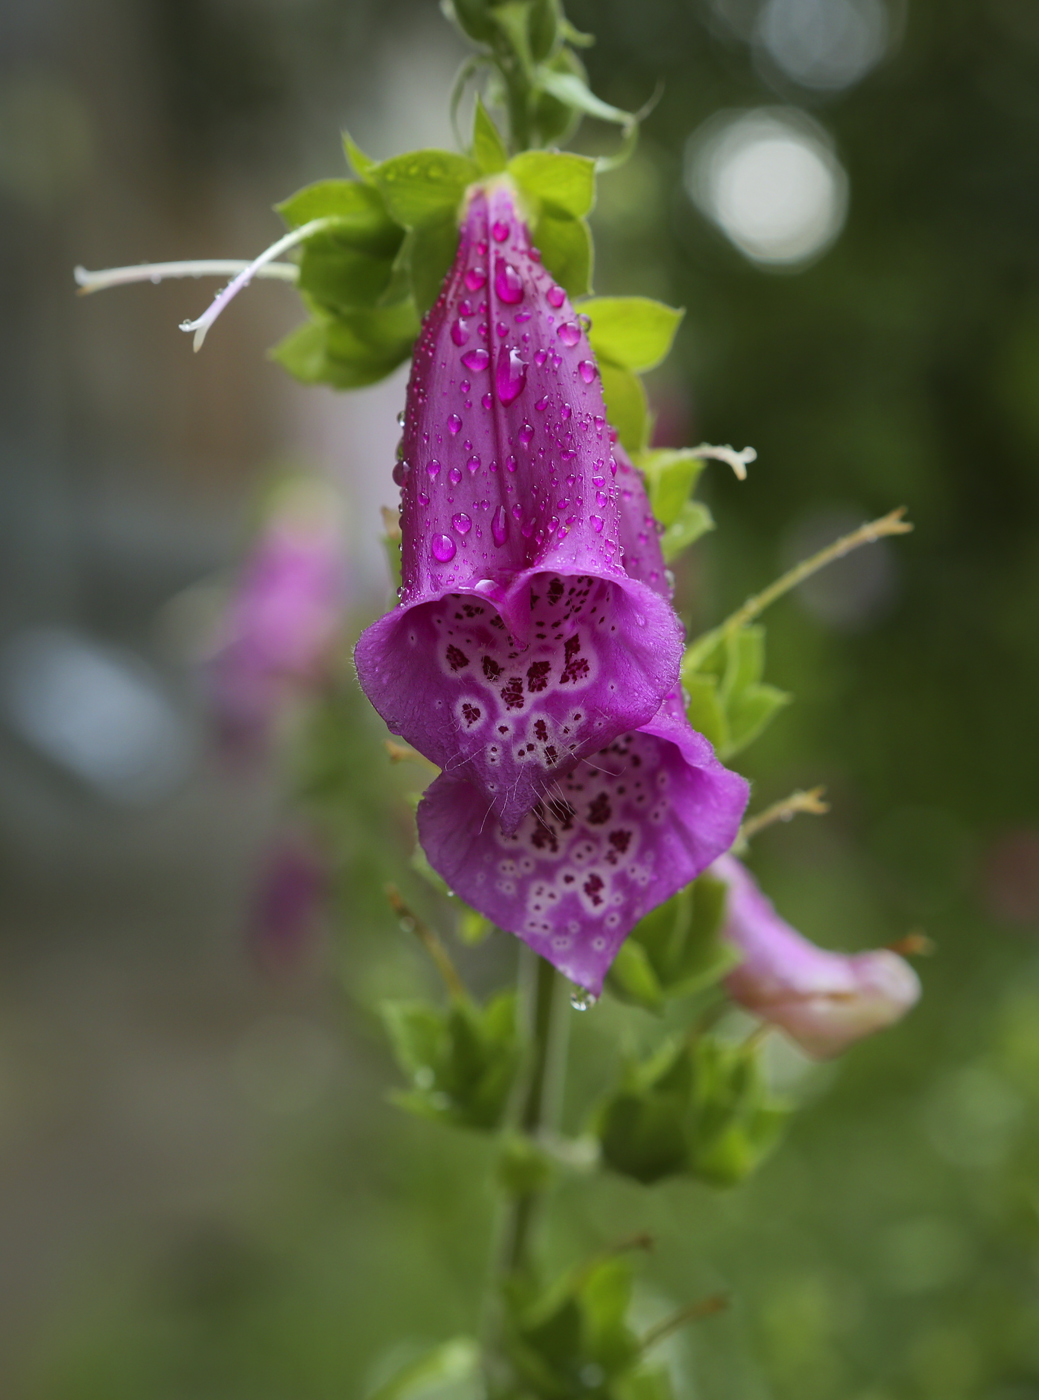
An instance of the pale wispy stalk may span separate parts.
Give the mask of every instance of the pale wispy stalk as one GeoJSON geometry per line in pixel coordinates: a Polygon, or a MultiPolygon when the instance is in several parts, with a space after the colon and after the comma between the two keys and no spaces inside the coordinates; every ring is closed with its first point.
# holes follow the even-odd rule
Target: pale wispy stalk
{"type": "Polygon", "coordinates": [[[691,451],[694,457],[718,460],[729,465],[738,479],[742,481],[747,478],[747,467],[757,459],[757,451],[752,447],[746,447],[741,450],[736,450],[730,445],[721,446],[704,443],[691,451]]]}
{"type": "Polygon", "coordinates": [[[823,800],[824,788],[820,786],[807,791],[798,790],[760,812],[748,818],[741,826],[734,849],[741,850],[753,836],[774,823],[790,821],[797,813],[820,815],[829,812],[829,804],[823,800]]]}
{"type": "MultiPolygon", "coordinates": [[[[233,276],[246,270],[251,265],[248,261],[239,259],[200,259],[196,260],[150,263],[92,271],[77,265],[73,273],[80,295],[86,295],[120,285],[148,282],[155,284],[168,279],[211,276],[233,276]]],[[[298,279],[299,269],[295,263],[272,262],[266,264],[253,275],[261,277],[295,283],[298,279]]]]}

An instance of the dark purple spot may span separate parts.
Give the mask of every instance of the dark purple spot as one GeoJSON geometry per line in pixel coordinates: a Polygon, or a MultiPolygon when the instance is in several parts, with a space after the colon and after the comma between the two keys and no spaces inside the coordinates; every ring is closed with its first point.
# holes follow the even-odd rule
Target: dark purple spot
{"type": "Polygon", "coordinates": [[[587,821],[591,825],[603,825],[611,819],[612,811],[607,792],[600,792],[590,805],[587,821]]]}
{"type": "Polygon", "coordinates": [[[446,658],[453,673],[465,667],[469,664],[469,658],[457,647],[453,645],[449,645],[446,654],[446,658]]]}

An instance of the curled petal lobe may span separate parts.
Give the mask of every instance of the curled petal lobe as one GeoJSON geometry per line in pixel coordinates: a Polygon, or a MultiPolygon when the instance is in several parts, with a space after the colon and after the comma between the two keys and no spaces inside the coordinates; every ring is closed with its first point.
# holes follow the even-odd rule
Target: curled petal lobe
{"type": "Polygon", "coordinates": [[[734,841],[748,794],[746,781],[717,762],[709,744],[689,726],[676,695],[669,695],[652,720],[638,730],[617,735],[559,779],[513,832],[505,830],[476,786],[445,772],[431,786],[418,808],[419,836],[431,864],[461,897],[506,930],[512,931],[574,981],[597,995],[620,944],[640,918],[696,877],[734,841]]]}
{"type": "Polygon", "coordinates": [[[711,873],[729,885],[724,935],[743,953],[743,960],[725,982],[730,995],[748,1010],[783,1029],[804,1051],[817,1058],[827,1058],[840,1053],[856,1040],[898,1021],[918,1000],[921,986],[915,972],[903,958],[887,948],[847,955],[817,947],[781,918],[744,866],[728,854],[715,862],[711,873]]]}
{"type": "Polygon", "coordinates": [[[618,736],[649,721],[678,677],[681,629],[662,591],[624,569],[618,461],[597,378],[588,384],[578,368],[592,353],[565,295],[540,264],[506,183],[472,193],[461,233],[458,257],[417,343],[405,414],[401,472],[402,585],[400,605],[364,633],[354,654],[361,686],[391,728],[451,775],[473,783],[498,821],[512,832],[558,778],[618,736]]]}

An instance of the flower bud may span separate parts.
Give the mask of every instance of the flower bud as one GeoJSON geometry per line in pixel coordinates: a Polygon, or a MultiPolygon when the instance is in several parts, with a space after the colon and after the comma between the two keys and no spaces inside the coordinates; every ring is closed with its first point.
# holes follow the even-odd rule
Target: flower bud
{"type": "Polygon", "coordinates": [[[501,179],[470,192],[455,263],[422,329],[409,382],[399,476],[402,491],[402,582],[400,606],[365,631],[355,653],[360,684],[389,727],[454,777],[466,780],[481,794],[482,808],[511,832],[581,762],[650,720],[678,679],[682,628],[661,589],[626,572],[621,558],[624,529],[615,436],[607,426],[598,370],[582,323],[533,250],[510,183],[501,179]]]}
{"type": "Polygon", "coordinates": [[[820,1059],[835,1056],[856,1040],[899,1020],[918,1000],[921,988],[916,973],[903,958],[886,948],[848,955],[816,947],[781,918],[744,866],[728,854],[715,862],[711,873],[729,886],[724,935],[743,953],[743,961],[727,976],[726,987],[733,999],[759,1017],[782,1028],[808,1054],[820,1059]]]}

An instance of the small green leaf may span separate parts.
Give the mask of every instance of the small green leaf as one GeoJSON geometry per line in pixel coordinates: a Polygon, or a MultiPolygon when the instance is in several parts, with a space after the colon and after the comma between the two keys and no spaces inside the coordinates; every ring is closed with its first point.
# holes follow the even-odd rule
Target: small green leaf
{"type": "Polygon", "coordinates": [[[420,150],[389,159],[370,169],[370,177],[383,195],[392,217],[406,228],[411,229],[457,216],[462,197],[467,186],[479,178],[480,169],[472,159],[449,152],[437,150],[420,150]]]}
{"type": "Polygon", "coordinates": [[[555,47],[560,26],[560,15],[557,0],[531,0],[529,22],[530,49],[534,60],[540,62],[549,57],[555,47]]]}
{"type": "Polygon", "coordinates": [[[496,173],[504,170],[508,162],[508,152],[497,127],[487,112],[479,93],[476,98],[474,110],[474,125],[472,143],[472,156],[483,172],[489,174],[496,173]]]}
{"type": "MultiPolygon", "coordinates": [[[[533,124],[540,146],[563,145],[581,121],[581,113],[542,89],[534,88],[533,124]]],[[[575,74],[582,79],[586,76],[584,67],[577,55],[569,47],[563,46],[544,66],[554,72],[565,74],[575,74]]]]}
{"type": "Polygon", "coordinates": [[[343,389],[362,387],[382,379],[410,355],[420,325],[413,304],[409,301],[392,306],[348,311],[338,315],[318,318],[303,324],[270,351],[268,355],[304,383],[324,383],[343,389]]]}
{"type": "Polygon", "coordinates": [[[574,218],[583,218],[593,209],[595,198],[595,163],[592,159],[571,153],[542,151],[525,151],[509,161],[508,170],[525,193],[551,206],[554,212],[567,214],[574,218]]]}
{"type": "Polygon", "coordinates": [[[531,0],[499,0],[490,9],[491,16],[520,60],[525,71],[529,73],[533,66],[533,56],[531,48],[529,22],[530,18],[531,0]]]}
{"type": "Polygon", "coordinates": [[[705,736],[718,753],[728,742],[728,726],[725,711],[718,694],[719,680],[717,676],[703,673],[687,674],[683,672],[682,681],[687,697],[687,716],[694,729],[705,736]]]}
{"type": "Polygon", "coordinates": [[[585,295],[590,286],[593,252],[590,232],[586,221],[568,217],[557,217],[544,207],[533,229],[533,241],[541,252],[543,264],[572,298],[585,295]]]}
{"type": "Polygon", "coordinates": [[[643,473],[652,511],[657,520],[666,527],[676,522],[683,506],[694,489],[704,466],[703,459],[697,458],[691,449],[651,449],[641,454],[636,464],[643,473]]]}
{"type": "Polygon", "coordinates": [[[345,154],[350,165],[357,177],[362,181],[369,182],[371,172],[375,167],[377,163],[359,148],[348,133],[344,132],[342,137],[345,154]]]}
{"type": "Polygon", "coordinates": [[[496,38],[496,28],[490,16],[486,0],[442,0],[442,7],[447,15],[452,19],[465,34],[479,42],[488,42],[496,38]]]}
{"type": "Polygon", "coordinates": [[[388,290],[393,275],[394,257],[376,258],[345,245],[334,233],[317,234],[305,244],[300,263],[299,288],[323,308],[336,312],[375,306],[388,290]]]}
{"type": "Polygon", "coordinates": [[[366,1400],[417,1400],[421,1397],[451,1388],[465,1386],[464,1394],[467,1400],[475,1400],[481,1388],[479,1384],[480,1349],[476,1341],[466,1337],[458,1337],[442,1344],[424,1356],[410,1363],[390,1379],[369,1394],[366,1400]]]}
{"type": "Polygon", "coordinates": [[[580,77],[573,73],[561,73],[542,67],[538,74],[539,85],[559,101],[589,116],[605,121],[626,126],[632,125],[635,121],[634,115],[614,107],[598,98],[580,77]]]}
{"type": "Polygon", "coordinates": [[[645,391],[640,379],[630,371],[603,361],[599,366],[608,419],[617,432],[623,447],[630,453],[638,453],[644,447],[648,431],[648,408],[645,391]]]}
{"type": "Polygon", "coordinates": [[[704,534],[715,528],[715,523],[709,508],[704,503],[697,501],[686,501],[681,507],[678,517],[666,530],[661,539],[661,547],[665,562],[670,563],[704,534]]]}
{"type": "Polygon", "coordinates": [[[658,1014],[663,1010],[665,1002],[660,985],[645,948],[637,941],[629,936],[621,946],[607,976],[607,988],[621,1000],[658,1014]]]}
{"type": "Polygon", "coordinates": [[[598,357],[636,372],[645,372],[662,362],[669,352],[677,329],[684,315],[684,310],[669,307],[660,302],[643,297],[598,298],[582,303],[580,310],[591,318],[590,342],[598,357]]]}
{"type": "Polygon", "coordinates": [[[732,699],[728,706],[729,740],[719,750],[719,757],[727,760],[743,749],[759,736],[779,711],[792,701],[793,695],[768,684],[755,684],[745,688],[732,699]]]}
{"type": "Polygon", "coordinates": [[[290,227],[299,227],[317,218],[334,218],[337,222],[334,236],[353,249],[382,257],[395,255],[403,236],[401,226],[394,222],[379,191],[357,181],[329,179],[305,187],[274,207],[290,227]]]}
{"type": "Polygon", "coordinates": [[[408,265],[411,286],[416,306],[420,315],[424,315],[436,300],[444,280],[457,252],[459,237],[458,227],[453,214],[449,214],[445,219],[429,222],[409,233],[402,254],[408,265]]]}

